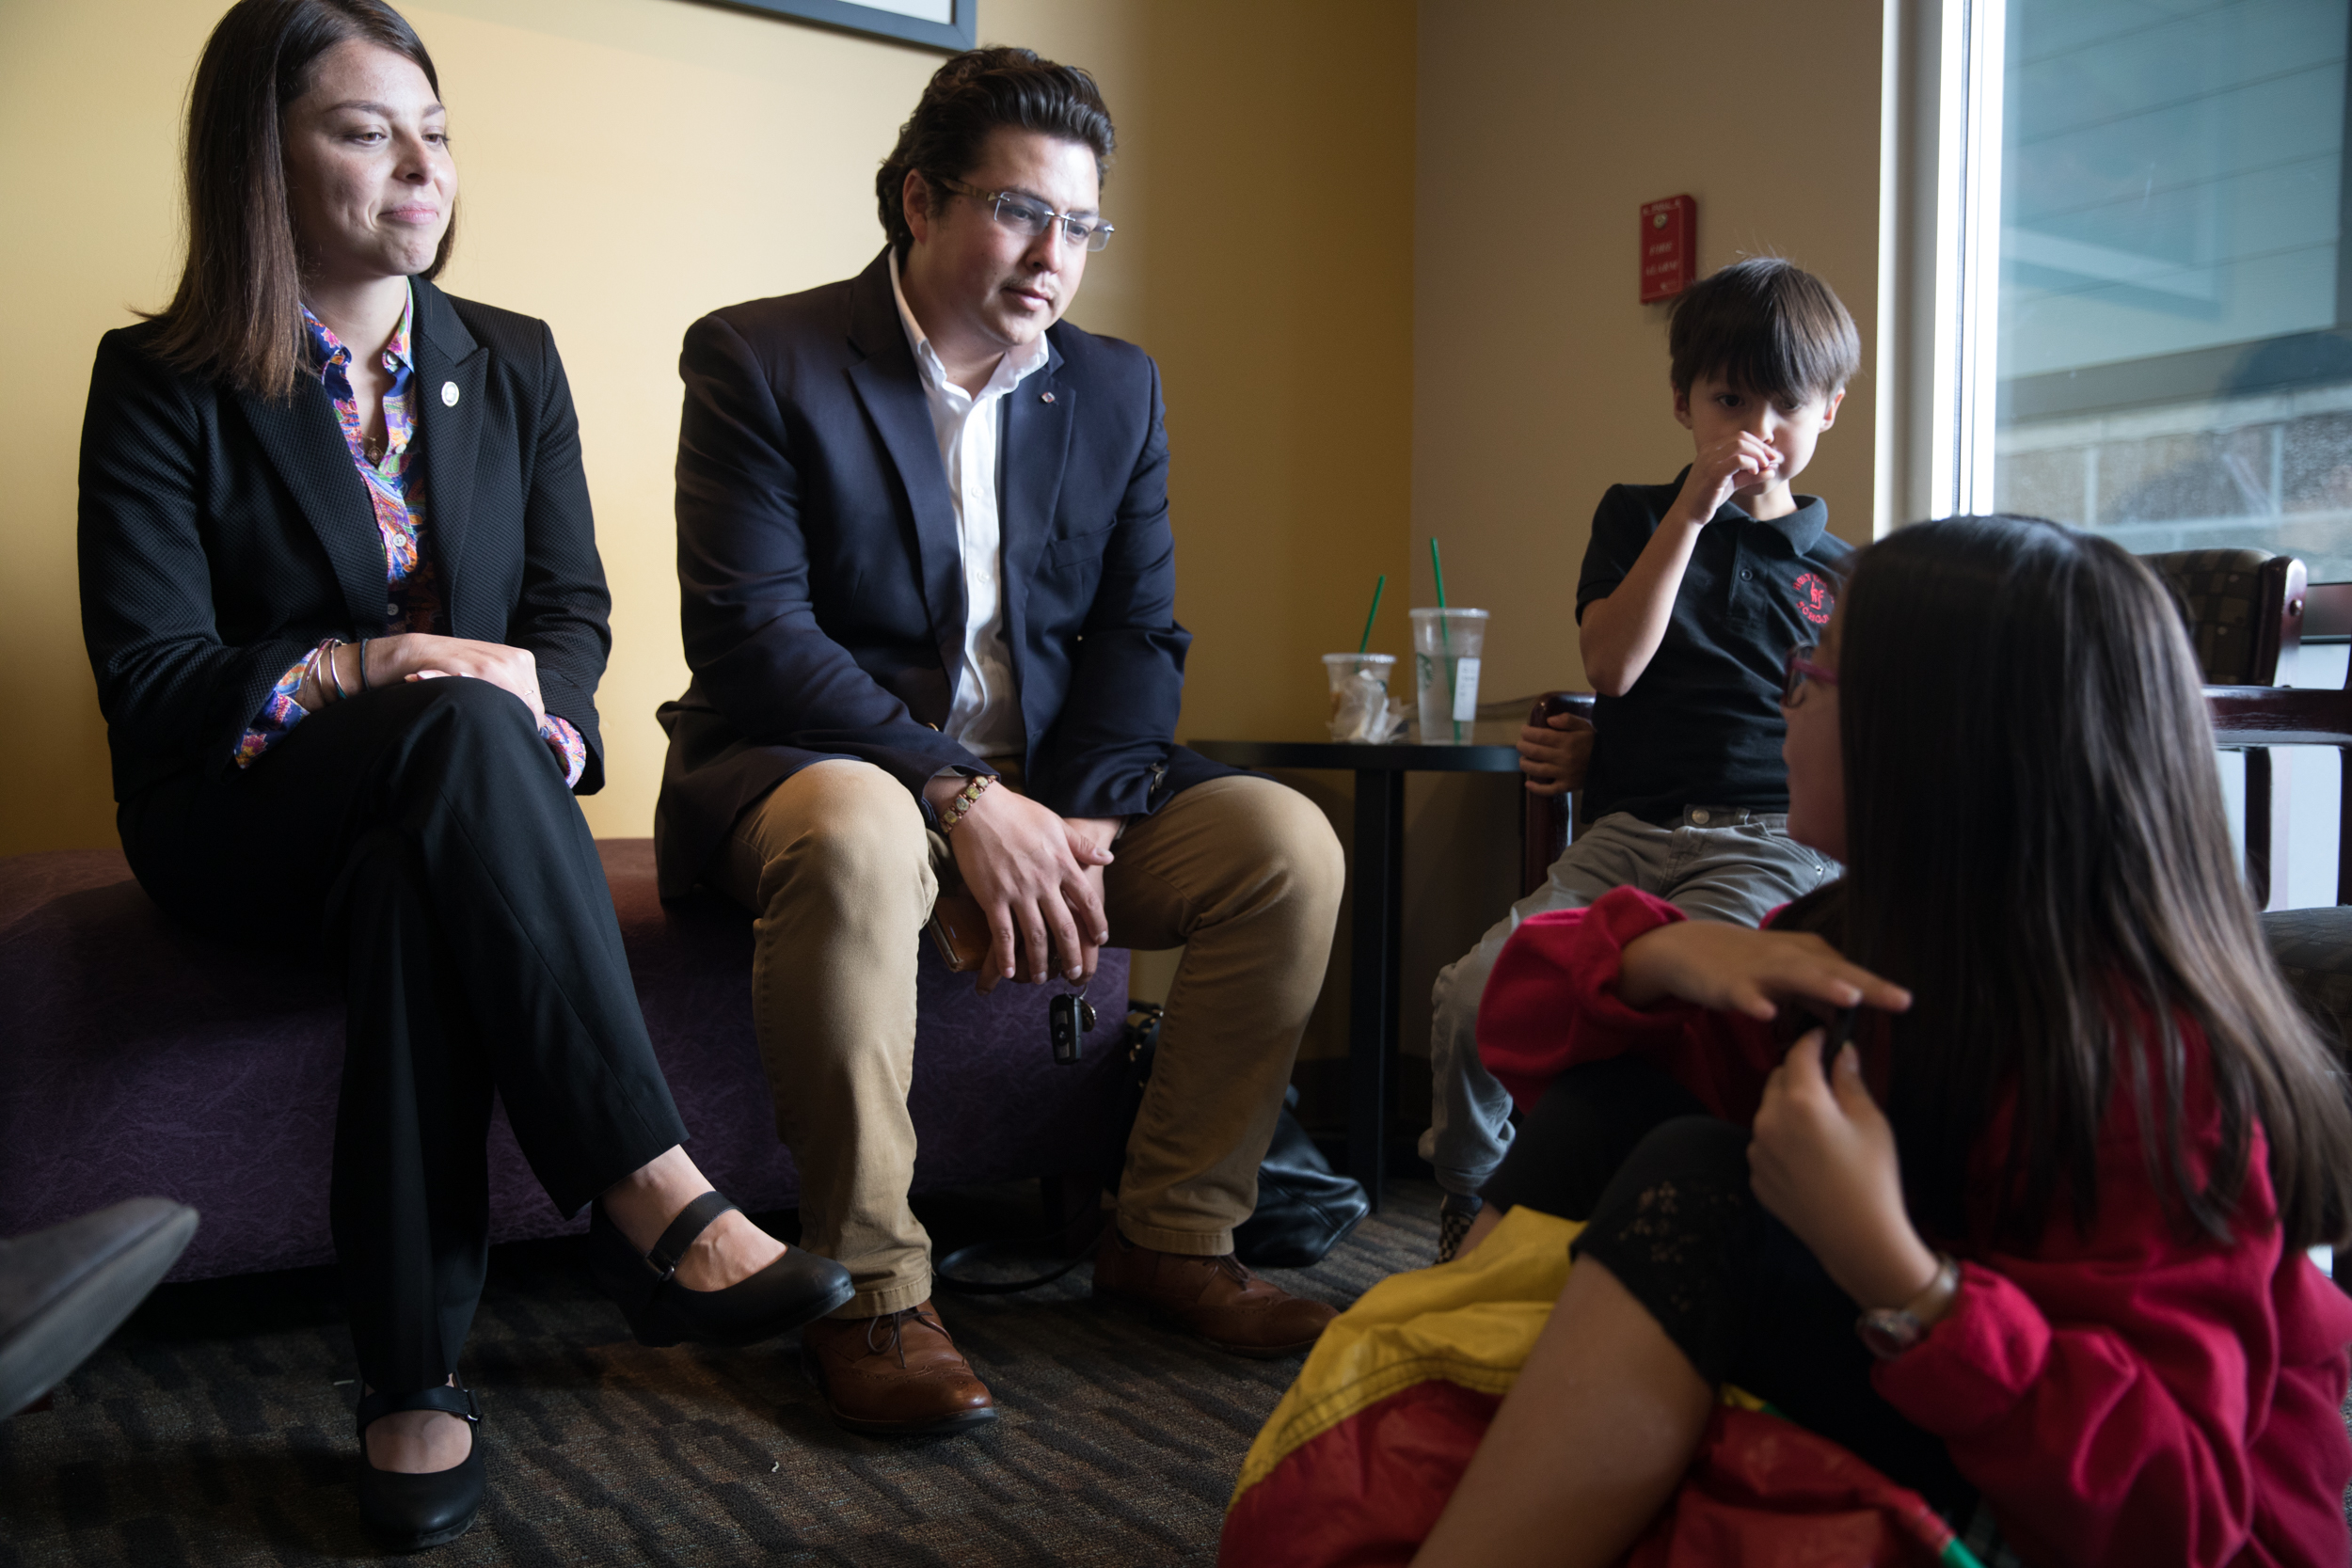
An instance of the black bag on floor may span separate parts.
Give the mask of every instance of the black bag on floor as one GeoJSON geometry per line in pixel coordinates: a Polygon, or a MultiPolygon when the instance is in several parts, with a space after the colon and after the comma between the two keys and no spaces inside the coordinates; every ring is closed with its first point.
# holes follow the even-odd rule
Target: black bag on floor
{"type": "MultiPolygon", "coordinates": [[[[1315,1265],[1370,1212],[1369,1199],[1359,1182],[1335,1172],[1295,1117],[1299,1094],[1295,1085],[1287,1089],[1269,1148],[1261,1165],[1256,1212],[1235,1230],[1235,1256],[1251,1267],[1301,1268],[1315,1265]]],[[[1132,1003],[1122,1040],[1134,1068],[1135,1101],[1137,1108],[1152,1068],[1163,1009],[1157,1003],[1132,1003]]]]}
{"type": "MultiPolygon", "coordinates": [[[[1271,1144],[1260,1168],[1258,1208],[1235,1231],[1235,1256],[1251,1267],[1302,1268],[1320,1262],[1369,1212],[1370,1203],[1361,1184],[1334,1171],[1294,1116],[1299,1094],[1295,1085],[1287,1089],[1271,1144]]],[[[936,1261],[933,1277],[941,1289],[972,1293],[1008,1293],[1037,1287],[1059,1278],[1091,1253],[1089,1245],[1045,1275],[1008,1280],[979,1280],[960,1272],[976,1263],[991,1261],[1010,1243],[992,1241],[960,1248],[936,1261]]],[[[1125,1124],[1114,1146],[1123,1150],[1152,1070],[1163,1008],[1156,1003],[1133,1002],[1119,1044],[1129,1061],[1131,1090],[1122,1112],[1125,1124]]],[[[1028,1242],[1067,1241],[1059,1231],[1028,1242]]]]}
{"type": "Polygon", "coordinates": [[[1359,1181],[1335,1172],[1294,1116],[1298,1092],[1295,1085],[1288,1089],[1272,1141],[1259,1173],[1258,1205],[1252,1216],[1235,1230],[1236,1257],[1252,1267],[1302,1268],[1316,1264],[1370,1212],[1369,1197],[1359,1181]]]}

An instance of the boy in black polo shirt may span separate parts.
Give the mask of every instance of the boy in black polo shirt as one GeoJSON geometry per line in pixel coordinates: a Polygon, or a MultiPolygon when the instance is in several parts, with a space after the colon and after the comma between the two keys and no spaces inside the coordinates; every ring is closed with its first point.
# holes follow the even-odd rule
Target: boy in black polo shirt
{"type": "MultiPolygon", "coordinates": [[[[1497,955],[1519,921],[1543,911],[1584,906],[1626,883],[1669,899],[1692,917],[1751,924],[1832,878],[1835,865],[1788,837],[1780,692],[1788,651],[1819,641],[1849,546],[1825,531],[1825,503],[1789,489],[1836,414],[1860,356],[1852,319],[1826,284],[1782,261],[1757,258],[1719,271],[1677,299],[1669,333],[1675,417],[1693,434],[1693,462],[1670,484],[1613,486],[1598,506],[1576,598],[1582,657],[1597,696],[1581,830],[1541,888],[1515,906],[1472,952],[1441,973],[1433,992],[1433,1124],[1420,1143],[1445,1191],[1438,1259],[1450,1259],[1479,1210],[1478,1192],[1510,1143],[1509,1097],[1480,1065],[1475,1044],[1476,1004],[1497,955]]],[[[1519,747],[1530,790],[1559,794],[1572,784],[1572,721],[1523,730],[1519,747]]]]}

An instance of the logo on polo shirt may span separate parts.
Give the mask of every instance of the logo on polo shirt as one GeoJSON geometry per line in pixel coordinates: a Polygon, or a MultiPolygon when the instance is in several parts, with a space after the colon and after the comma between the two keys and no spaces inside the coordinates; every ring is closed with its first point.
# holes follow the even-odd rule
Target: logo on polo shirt
{"type": "Polygon", "coordinates": [[[1808,571],[1799,575],[1792,583],[1798,611],[1807,622],[1817,626],[1825,626],[1830,619],[1834,598],[1826,583],[1818,574],[1808,571]]]}

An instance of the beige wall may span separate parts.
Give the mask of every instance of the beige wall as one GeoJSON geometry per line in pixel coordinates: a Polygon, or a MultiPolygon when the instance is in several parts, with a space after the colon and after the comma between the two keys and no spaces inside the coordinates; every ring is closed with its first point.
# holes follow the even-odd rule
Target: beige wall
{"type": "MultiPolygon", "coordinates": [[[[1690,439],[1671,416],[1663,307],[1638,303],[1636,222],[1644,202],[1681,193],[1696,198],[1701,274],[1749,254],[1778,253],[1824,277],[1856,317],[1872,365],[1877,310],[1882,0],[1791,0],[1766,12],[1736,0],[1685,0],[1672,7],[1551,0],[1428,0],[1421,7],[1415,300],[1414,510],[1416,603],[1434,603],[1424,537],[1441,539],[1451,600],[1493,610],[1484,690],[1496,696],[1584,684],[1573,619],[1574,589],[1595,504],[1613,482],[1663,483],[1691,456],[1690,439]]],[[[1871,536],[1874,395],[1867,370],[1797,487],[1828,499],[1833,531],[1853,541],[1871,536]]]]}
{"type": "MultiPolygon", "coordinates": [[[[1426,539],[1441,541],[1450,602],[1492,610],[1481,694],[1492,699],[1585,684],[1574,625],[1574,590],[1597,501],[1612,483],[1668,481],[1692,453],[1671,412],[1663,307],[1638,303],[1637,214],[1645,201],[1683,193],[1696,198],[1701,273],[1749,254],[1780,253],[1827,278],[1858,321],[1867,368],[1875,355],[1879,272],[1881,0],[1789,0],[1767,11],[1731,0],[1684,0],[1671,7],[1606,0],[1422,0],[1419,15],[1414,340],[1412,604],[1435,604],[1426,539]]],[[[1403,1044],[1408,1053],[1426,1048],[1429,984],[1516,895],[1517,798],[1497,780],[1417,778],[1408,796],[1403,1044]]],[[[1829,500],[1832,530],[1855,542],[1872,534],[1875,393],[1866,369],[1798,486],[1829,500]]],[[[1516,724],[1491,723],[1480,738],[1507,739],[1516,724]]]]}
{"type": "MultiPolygon", "coordinates": [[[[1375,571],[1403,576],[1409,484],[1413,12],[1406,0],[1247,6],[1228,0],[986,0],[982,34],[1096,69],[1121,129],[1122,152],[1104,203],[1120,239],[1092,261],[1074,321],[1141,341],[1166,370],[1183,617],[1199,635],[1182,734],[1276,736],[1311,729],[1322,709],[1314,655],[1349,638],[1375,571]],[[1354,182],[1291,181],[1279,169],[1341,166],[1388,170],[1379,200],[1354,182]]],[[[851,274],[880,246],[870,179],[939,55],[681,0],[439,0],[408,8],[440,69],[462,174],[461,239],[449,287],[551,322],[576,390],[614,611],[615,654],[602,690],[612,782],[586,808],[600,835],[647,833],[662,751],[653,707],[682,686],[672,549],[671,469],[677,419],[676,343],[694,315],[722,304],[851,274]]],[[[24,0],[0,8],[0,719],[18,752],[0,778],[0,853],[113,843],[103,731],[79,639],[72,546],[75,443],[96,337],[168,295],[178,246],[174,163],[185,82],[219,0],[24,0]]]]}

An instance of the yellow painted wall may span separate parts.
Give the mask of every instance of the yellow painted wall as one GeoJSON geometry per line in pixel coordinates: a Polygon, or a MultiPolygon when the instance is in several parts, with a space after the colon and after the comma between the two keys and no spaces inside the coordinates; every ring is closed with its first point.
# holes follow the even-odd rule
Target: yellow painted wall
{"type": "MultiPolygon", "coordinates": [[[[1120,126],[1122,150],[1104,201],[1120,238],[1091,263],[1073,321],[1142,342],[1166,371],[1182,616],[1199,636],[1181,734],[1271,736],[1311,731],[1323,708],[1315,655],[1350,639],[1375,572],[1403,576],[1409,501],[1414,11],[1407,0],[1245,6],[1233,0],[983,0],[981,35],[1095,69],[1120,126]],[[1300,170],[1378,169],[1378,185],[1305,178],[1300,170]]],[[[550,321],[573,381],[614,610],[615,655],[602,689],[611,784],[586,809],[598,834],[648,833],[663,744],[651,710],[681,687],[670,507],[680,334],[705,309],[852,274],[880,247],[870,178],[940,55],[683,0],[439,0],[407,9],[439,66],[461,170],[461,235],[449,287],[550,321]]],[[[103,731],[79,636],[72,546],[76,435],[96,337],[167,298],[177,264],[176,151],[186,78],[220,6],[212,0],[15,0],[0,11],[0,729],[19,744],[0,781],[0,853],[114,843],[103,731]]]]}
{"type": "MultiPolygon", "coordinates": [[[[1120,235],[1091,265],[1074,320],[1142,342],[1166,371],[1182,616],[1198,635],[1181,735],[1285,737],[1319,733],[1319,655],[1354,640],[1375,574],[1391,577],[1375,648],[1406,653],[1404,607],[1433,602],[1425,538],[1441,536],[1453,599],[1496,612],[1483,687],[1490,698],[1580,683],[1571,599],[1593,505],[1609,483],[1669,477],[1689,451],[1667,408],[1662,310],[1635,301],[1635,215],[1642,201],[1684,191],[1699,198],[1702,266],[1774,249],[1828,277],[1876,349],[1881,0],[1789,0],[1768,19],[1724,0],[1660,7],[1565,0],[982,0],[983,33],[1094,69],[1119,120],[1123,147],[1104,203],[1120,235]],[[1703,66],[1673,44],[1698,37],[1723,43],[1703,66]]],[[[443,71],[465,186],[454,289],[551,320],[574,379],[614,604],[615,655],[603,692],[612,783],[586,807],[599,834],[647,832],[662,748],[651,709],[682,685],[670,543],[678,334],[703,309],[850,274],[878,246],[869,178],[939,55],[684,0],[437,0],[411,10],[443,71]]],[[[216,0],[17,0],[0,9],[0,724],[27,742],[0,777],[0,852],[112,842],[103,736],[79,641],[72,549],[74,446],[91,347],[100,332],[167,296],[177,253],[174,161],[183,90],[216,0]]],[[[1418,780],[1410,792],[1405,1044],[1421,1047],[1429,978],[1507,901],[1517,802],[1507,780],[1418,780]]],[[[1875,389],[1865,375],[1805,479],[1850,539],[1869,533],[1875,389]]],[[[1301,778],[1344,822],[1344,778],[1301,778]]],[[[1338,1018],[1321,1017],[1309,1053],[1336,1049],[1338,1018]]],[[[1165,985],[1165,958],[1140,968],[1139,994],[1165,985]]]]}

